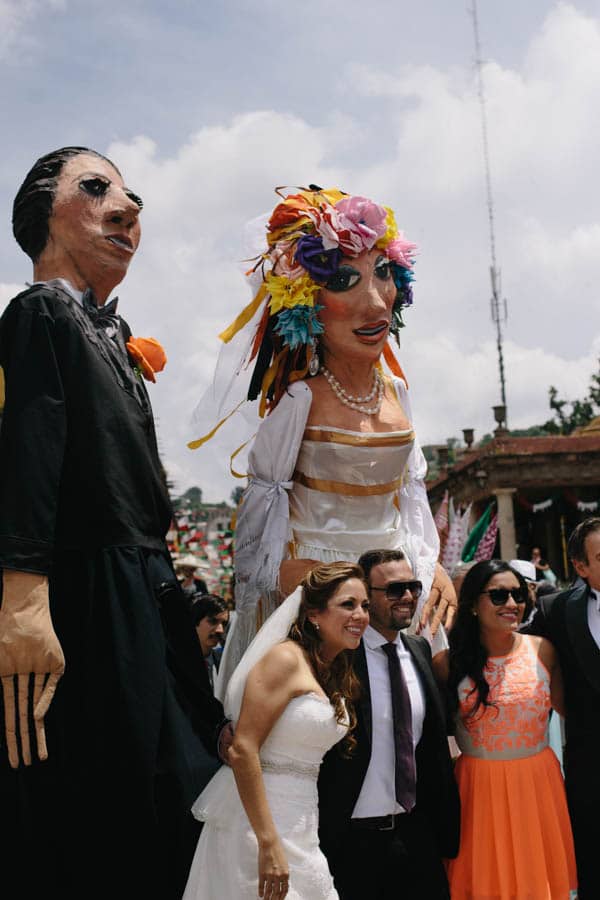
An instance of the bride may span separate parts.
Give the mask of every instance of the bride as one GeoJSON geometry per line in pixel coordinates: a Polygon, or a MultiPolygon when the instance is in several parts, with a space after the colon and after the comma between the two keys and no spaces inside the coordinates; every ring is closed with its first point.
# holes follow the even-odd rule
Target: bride
{"type": "Polygon", "coordinates": [[[236,724],[234,740],[228,755],[231,768],[222,767],[192,808],[195,816],[205,822],[196,851],[183,900],[239,900],[262,897],[272,900],[335,900],[338,896],[318,841],[317,778],[322,757],[336,743],[342,741],[340,752],[352,752],[355,717],[353,703],[358,684],[351,665],[351,652],[357,648],[369,620],[367,592],[361,568],[353,564],[338,562],[316,566],[269,619],[246,652],[230,681],[224,708],[236,724]]]}

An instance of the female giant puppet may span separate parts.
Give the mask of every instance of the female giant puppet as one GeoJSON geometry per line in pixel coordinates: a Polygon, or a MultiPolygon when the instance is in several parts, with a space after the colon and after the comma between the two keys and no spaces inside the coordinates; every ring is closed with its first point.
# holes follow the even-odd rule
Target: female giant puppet
{"type": "MultiPolygon", "coordinates": [[[[369,548],[403,548],[424,588],[415,623],[426,623],[433,606],[439,607],[431,629],[433,635],[449,604],[452,615],[456,599],[450,581],[437,562],[439,543],[424,487],[426,464],[413,428],[407,385],[390,340],[402,325],[401,310],[412,303],[413,245],[398,231],[393,212],[365,198],[310,186],[282,198],[270,217],[262,236],[262,250],[249,276],[259,281],[253,301],[221,336],[226,344],[233,340],[244,344],[233,381],[242,382],[246,371],[250,380],[244,387],[247,400],[259,400],[260,425],[249,456],[249,482],[238,513],[235,551],[237,620],[228,640],[217,689],[222,697],[228,678],[259,624],[317,561],[355,560],[369,548]]],[[[222,416],[232,391],[217,406],[222,416]]],[[[199,447],[213,433],[189,445],[199,447]]]]}

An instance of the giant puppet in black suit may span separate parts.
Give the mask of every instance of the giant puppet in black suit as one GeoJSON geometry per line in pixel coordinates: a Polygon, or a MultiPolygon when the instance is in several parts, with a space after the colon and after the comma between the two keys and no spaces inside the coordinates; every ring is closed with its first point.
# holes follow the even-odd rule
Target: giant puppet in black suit
{"type": "Polygon", "coordinates": [[[541,599],[534,620],[524,631],[545,636],[557,648],[565,686],[566,738],[564,765],[568,804],[572,822],[578,873],[578,897],[582,900],[596,900],[600,895],[600,856],[597,837],[597,819],[600,808],[600,767],[598,760],[600,745],[600,518],[594,517],[579,524],[570,537],[568,550],[569,556],[581,581],[571,589],[541,599]]]}
{"type": "Polygon", "coordinates": [[[439,900],[450,896],[441,857],[454,857],[458,851],[460,814],[459,800],[448,748],[443,707],[432,672],[430,645],[422,638],[399,633],[410,624],[419,590],[409,563],[399,550],[366,552],[360,561],[369,582],[371,623],[353,660],[362,689],[357,706],[356,746],[351,754],[344,756],[337,745],[324,757],[319,778],[319,836],[341,900],[398,900],[439,900]],[[416,780],[415,804],[410,812],[401,812],[395,791],[393,716],[383,643],[394,641],[409,688],[412,718],[416,780]]]}
{"type": "Polygon", "coordinates": [[[6,396],[0,443],[0,561],[3,589],[0,617],[0,655],[5,733],[0,735],[1,895],[18,896],[6,887],[15,883],[23,900],[40,897],[166,900],[180,896],[195,840],[189,806],[217,766],[215,742],[224,713],[212,695],[200,650],[164,541],[172,512],[158,456],[152,413],[139,368],[152,377],[151,363],[126,351],[130,331],[107,298],[124,276],[139,243],[141,203],[109,160],[85,148],[64,148],[37,161],[16,196],[13,222],[16,239],[34,262],[34,285],[11,301],[0,320],[0,362],[5,372],[6,396]]]}

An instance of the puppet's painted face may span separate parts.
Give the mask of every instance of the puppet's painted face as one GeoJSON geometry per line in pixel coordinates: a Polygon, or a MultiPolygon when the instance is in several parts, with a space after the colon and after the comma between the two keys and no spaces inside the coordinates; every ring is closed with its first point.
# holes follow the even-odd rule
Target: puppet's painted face
{"type": "Polygon", "coordinates": [[[93,155],[81,154],[67,161],[59,177],[49,223],[49,241],[43,253],[51,258],[58,273],[72,281],[78,289],[107,285],[110,290],[123,279],[139,244],[141,232],[139,218],[142,201],[125,186],[122,178],[109,162],[93,155]]]}
{"type": "Polygon", "coordinates": [[[380,249],[371,249],[354,258],[343,258],[338,271],[321,290],[318,302],[324,307],[319,314],[319,319],[326,330],[320,340],[325,352],[325,357],[378,359],[388,336],[396,290],[388,259],[380,249]]]}

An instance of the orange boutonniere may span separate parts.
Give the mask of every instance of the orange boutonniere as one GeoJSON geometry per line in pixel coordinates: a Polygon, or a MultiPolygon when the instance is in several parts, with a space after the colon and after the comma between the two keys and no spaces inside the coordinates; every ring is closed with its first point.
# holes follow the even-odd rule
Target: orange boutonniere
{"type": "Polygon", "coordinates": [[[132,359],[139,374],[149,381],[156,382],[155,373],[163,370],[167,362],[167,358],[164,350],[160,343],[153,338],[133,337],[127,342],[126,347],[132,359]]]}

